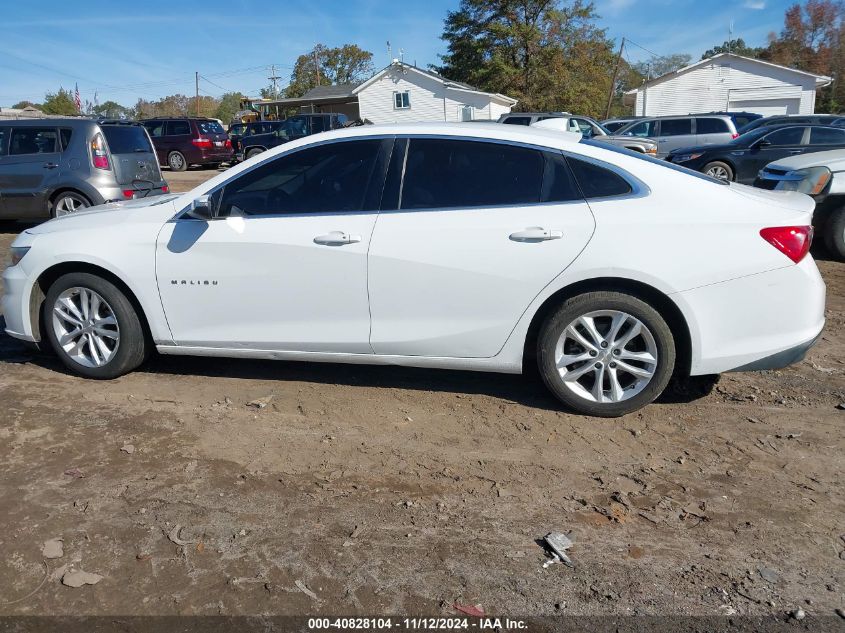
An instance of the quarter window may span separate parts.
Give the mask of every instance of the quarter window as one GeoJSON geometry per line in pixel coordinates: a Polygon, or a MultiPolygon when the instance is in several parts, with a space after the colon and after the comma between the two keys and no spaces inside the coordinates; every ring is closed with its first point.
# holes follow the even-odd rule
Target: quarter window
{"type": "Polygon", "coordinates": [[[810,145],[840,145],[845,144],[845,130],[829,127],[816,127],[811,128],[810,145]]]}
{"type": "Polygon", "coordinates": [[[405,91],[401,92],[393,92],[394,100],[394,109],[410,109],[410,100],[409,91],[405,91]]]}
{"type": "Polygon", "coordinates": [[[219,197],[218,216],[244,216],[278,214],[299,214],[362,211],[365,205],[365,197],[382,142],[378,140],[367,140],[332,143],[309,148],[284,155],[242,175],[226,185],[215,197],[219,197]]]}
{"type": "Polygon", "coordinates": [[[10,151],[10,155],[24,155],[29,154],[52,153],[58,151],[58,141],[56,129],[50,128],[39,128],[27,127],[25,128],[13,128],[11,136],[10,151]]]}
{"type": "Polygon", "coordinates": [[[168,121],[166,134],[169,136],[182,135],[190,135],[190,125],[188,121],[180,120],[178,121],[168,121]]]}
{"type": "Polygon", "coordinates": [[[568,157],[567,161],[576,179],[585,198],[603,198],[624,195],[632,192],[631,185],[619,175],[607,169],[586,161],[568,157]]]}
{"type": "Polygon", "coordinates": [[[713,118],[700,118],[696,120],[696,134],[708,134],[729,133],[730,131],[725,120],[713,118]]]}
{"type": "Polygon", "coordinates": [[[431,139],[411,139],[406,164],[400,208],[409,209],[482,207],[539,203],[544,170],[543,156],[536,150],[504,144],[475,141],[431,139]]]}
{"type": "Polygon", "coordinates": [[[61,148],[62,152],[68,149],[72,135],[72,130],[67,128],[63,128],[59,130],[60,136],[61,148]]]}

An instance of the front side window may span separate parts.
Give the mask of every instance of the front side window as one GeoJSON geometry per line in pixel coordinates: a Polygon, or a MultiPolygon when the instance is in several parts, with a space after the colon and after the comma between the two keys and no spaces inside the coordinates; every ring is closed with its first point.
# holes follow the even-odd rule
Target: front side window
{"type": "Polygon", "coordinates": [[[712,118],[700,118],[696,120],[696,134],[708,134],[729,133],[730,131],[726,121],[722,119],[712,118]]]}
{"type": "Polygon", "coordinates": [[[482,207],[539,203],[540,198],[544,168],[543,155],[537,150],[498,143],[465,140],[415,139],[410,140],[402,190],[400,209],[459,208],[482,207]]]}
{"type": "Polygon", "coordinates": [[[583,138],[589,139],[601,135],[599,128],[594,124],[584,119],[579,119],[572,119],[577,125],[577,131],[581,133],[583,138]]]}
{"type": "Polygon", "coordinates": [[[692,119],[686,118],[682,119],[665,119],[660,122],[660,136],[673,136],[688,135],[692,134],[692,119]]]}
{"type": "Polygon", "coordinates": [[[401,92],[393,92],[394,100],[394,109],[410,109],[410,100],[409,91],[405,91],[401,92]]]}
{"type": "Polygon", "coordinates": [[[11,135],[9,155],[22,155],[58,152],[58,141],[57,130],[53,128],[40,128],[28,127],[26,128],[14,128],[11,135]]]}
{"type": "Polygon", "coordinates": [[[364,210],[365,197],[382,142],[378,140],[366,140],[331,143],[301,150],[281,156],[237,177],[215,194],[219,201],[215,205],[219,217],[340,212],[355,212],[364,210]]]}
{"type": "Polygon", "coordinates": [[[603,198],[624,195],[631,193],[633,187],[624,179],[612,171],[589,162],[574,158],[568,156],[567,161],[576,179],[585,198],[603,198]]]}
{"type": "Polygon", "coordinates": [[[168,121],[167,124],[166,133],[168,136],[187,135],[191,134],[189,121],[179,120],[177,121],[168,121]]]}
{"type": "Polygon", "coordinates": [[[765,136],[764,140],[775,146],[792,146],[801,144],[804,134],[805,128],[801,127],[790,127],[772,132],[765,136]]]}
{"type": "Polygon", "coordinates": [[[632,123],[618,131],[619,134],[627,136],[633,136],[643,138],[656,136],[657,121],[651,120],[632,123]]]}
{"type": "Polygon", "coordinates": [[[845,144],[845,130],[831,127],[815,127],[811,128],[810,141],[810,145],[841,145],[845,144]]]}

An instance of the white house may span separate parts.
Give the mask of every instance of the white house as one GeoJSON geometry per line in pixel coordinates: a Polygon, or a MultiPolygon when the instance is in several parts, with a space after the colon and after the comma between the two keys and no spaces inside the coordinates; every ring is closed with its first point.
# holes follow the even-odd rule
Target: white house
{"type": "Polygon", "coordinates": [[[765,115],[788,114],[810,114],[814,112],[816,90],[830,84],[833,79],[763,61],[728,53],[722,53],[651,80],[624,94],[624,103],[634,106],[634,115],[650,116],[673,115],[719,111],[748,111],[765,115]]]}
{"type": "Polygon", "coordinates": [[[451,81],[435,73],[395,60],[390,65],[359,85],[318,86],[299,98],[259,101],[254,104],[263,109],[298,107],[303,112],[336,112],[345,114],[351,119],[365,119],[374,123],[442,121],[496,120],[502,114],[509,112],[518,100],[501,94],[484,92],[463,83],[451,81]]]}

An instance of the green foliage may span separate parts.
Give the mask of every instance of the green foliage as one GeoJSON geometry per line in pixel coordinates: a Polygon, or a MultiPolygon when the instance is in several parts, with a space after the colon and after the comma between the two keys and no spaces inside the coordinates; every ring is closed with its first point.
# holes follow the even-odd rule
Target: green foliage
{"type": "Polygon", "coordinates": [[[13,109],[23,109],[27,107],[33,107],[40,110],[42,106],[33,102],[26,100],[17,103],[12,106],[13,109]]]}
{"type": "Polygon", "coordinates": [[[234,118],[235,113],[240,110],[240,100],[245,96],[238,92],[229,92],[222,95],[218,102],[215,112],[213,116],[227,124],[234,118]]]}
{"type": "Polygon", "coordinates": [[[701,58],[702,60],[710,58],[722,53],[731,53],[742,56],[752,58],[759,58],[765,49],[762,47],[751,47],[746,44],[742,38],[736,38],[738,39],[726,40],[723,44],[715,46],[704,53],[701,58]]]}
{"type": "Polygon", "coordinates": [[[632,66],[633,70],[644,77],[656,78],[674,71],[689,65],[692,58],[690,54],[673,54],[660,57],[655,57],[646,62],[638,62],[632,66]]]}
{"type": "Polygon", "coordinates": [[[448,12],[441,38],[447,43],[447,54],[441,56],[442,65],[435,69],[448,79],[465,82],[487,91],[506,94],[519,99],[518,110],[527,111],[566,110],[594,116],[603,116],[615,61],[612,41],[607,38],[606,31],[596,26],[597,17],[592,3],[581,0],[462,0],[458,10],[448,12]]]}
{"type": "MultiPolygon", "coordinates": [[[[373,73],[372,53],[352,44],[346,44],[340,47],[330,48],[318,43],[313,50],[298,57],[291,75],[290,83],[284,92],[285,97],[299,97],[315,86],[322,85],[357,83],[363,81],[373,73]]],[[[273,91],[266,89],[262,91],[262,96],[271,96],[265,93],[273,91]]]]}
{"type": "Polygon", "coordinates": [[[79,114],[73,96],[71,92],[60,87],[58,91],[54,93],[46,93],[44,103],[41,108],[44,113],[56,115],[75,115],[79,114]]]}
{"type": "Polygon", "coordinates": [[[95,105],[91,105],[89,113],[111,119],[132,118],[135,112],[130,108],[125,107],[112,100],[108,100],[101,104],[95,105]]]}

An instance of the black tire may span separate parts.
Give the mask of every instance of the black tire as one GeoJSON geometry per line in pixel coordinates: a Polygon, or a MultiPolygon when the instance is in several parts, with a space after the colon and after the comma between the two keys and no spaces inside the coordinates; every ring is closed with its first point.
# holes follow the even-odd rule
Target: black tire
{"type": "MultiPolygon", "coordinates": [[[[600,417],[618,417],[635,411],[655,400],[665,389],[674,371],[676,352],[674,339],[671,330],[659,312],[639,298],[621,292],[597,291],[576,296],[567,300],[547,317],[540,329],[537,344],[537,359],[539,371],[545,384],[559,400],[578,413],[600,417]],[[640,321],[651,335],[657,359],[650,381],[646,382],[636,394],[616,402],[598,402],[579,395],[565,383],[557,367],[555,354],[558,343],[567,327],[580,317],[596,311],[615,311],[625,313],[640,321]]],[[[597,348],[596,363],[592,358],[582,363],[572,366],[573,371],[589,365],[598,366],[603,363],[607,367],[617,367],[620,362],[611,344],[603,349],[597,348]]],[[[609,326],[610,317],[599,317],[594,326],[603,337],[609,333],[606,328],[603,332],[599,327],[609,326]]],[[[591,369],[584,374],[583,379],[595,385],[596,373],[591,369]]],[[[623,336],[630,331],[631,320],[626,320],[618,333],[623,336]]],[[[645,342],[645,337],[636,336],[627,344],[633,346],[645,342]]],[[[622,372],[619,382],[635,380],[633,376],[622,372]]],[[[602,383],[602,394],[603,398],[605,381],[610,386],[610,375],[602,383]]],[[[583,353],[595,356],[586,348],[573,354],[583,353]]],[[[634,383],[621,386],[627,391],[634,383]]],[[[636,361],[626,360],[639,368],[636,361]]],[[[603,376],[606,370],[600,369],[603,376]]]]}
{"type": "Polygon", "coordinates": [[[828,251],[833,257],[839,261],[845,261],[845,207],[844,207],[831,212],[824,225],[824,233],[823,238],[828,251]]]}
{"type": "Polygon", "coordinates": [[[245,159],[249,159],[263,152],[266,151],[260,148],[250,148],[245,155],[245,159]]]}
{"type": "Polygon", "coordinates": [[[209,169],[217,170],[220,168],[221,164],[222,163],[210,163],[212,164],[208,164],[205,166],[209,169]]]}
{"type": "Polygon", "coordinates": [[[168,154],[168,165],[172,172],[173,171],[181,172],[187,170],[188,166],[187,161],[182,153],[177,151],[173,151],[168,154]]]}
{"type": "Polygon", "coordinates": [[[706,164],[701,170],[701,172],[715,177],[729,181],[734,181],[735,175],[733,168],[727,163],[720,161],[713,161],[706,164]],[[724,178],[720,178],[721,177],[708,173],[712,170],[716,171],[723,170],[726,175],[724,178]]]}
{"type": "Polygon", "coordinates": [[[57,279],[48,289],[42,309],[43,322],[47,339],[56,354],[69,370],[86,378],[101,379],[113,379],[131,371],[138,367],[146,358],[149,348],[140,318],[134,306],[122,291],[112,283],[98,276],[87,273],[68,273],[57,279]],[[116,320],[119,337],[111,358],[102,365],[93,367],[82,364],[76,360],[59,344],[53,322],[53,310],[57,300],[62,293],[73,288],[82,288],[96,292],[106,303],[113,313],[116,320]]]}
{"type": "Polygon", "coordinates": [[[55,217],[93,206],[91,201],[84,195],[76,191],[64,191],[59,194],[51,201],[49,210],[51,217],[55,217]],[[70,209],[70,205],[75,208],[70,209]]]}

